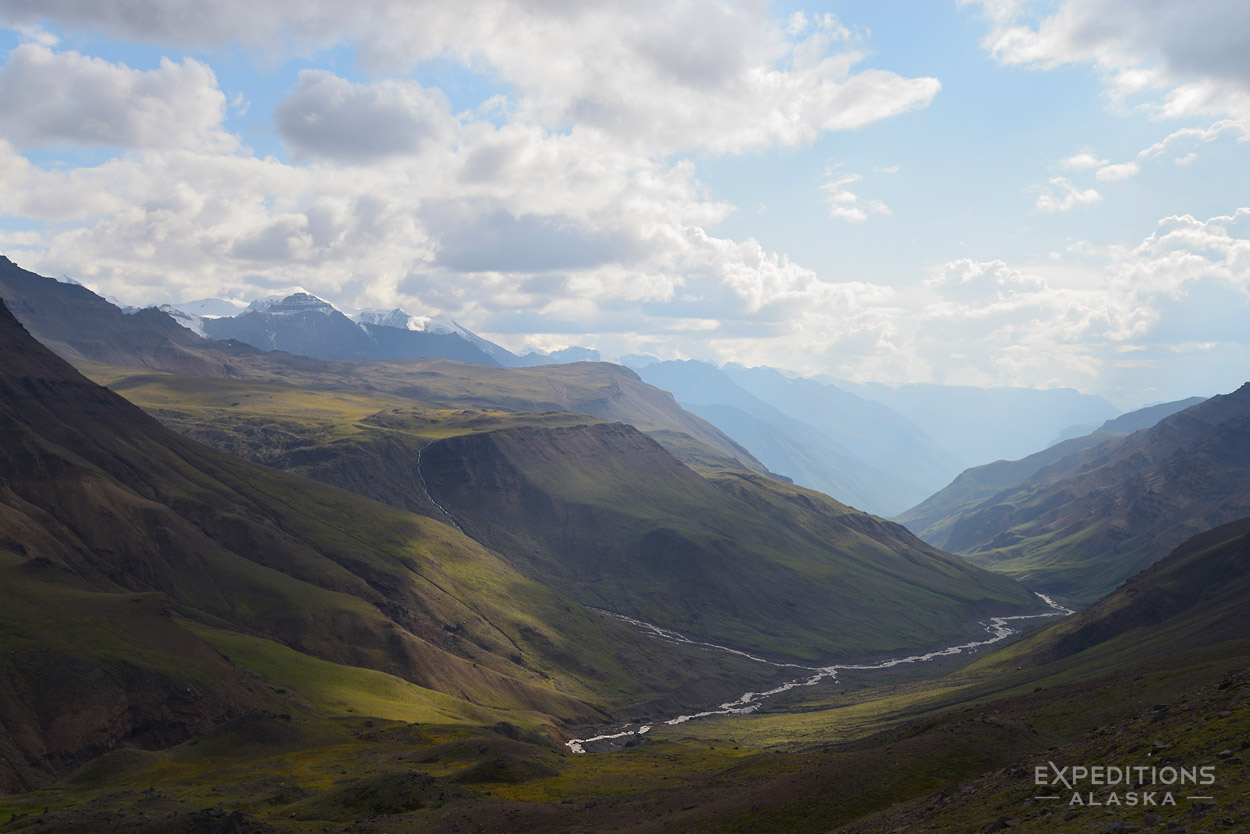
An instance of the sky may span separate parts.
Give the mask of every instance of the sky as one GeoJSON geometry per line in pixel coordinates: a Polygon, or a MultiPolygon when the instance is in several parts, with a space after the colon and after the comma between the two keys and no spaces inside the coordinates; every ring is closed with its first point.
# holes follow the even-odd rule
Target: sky
{"type": "Polygon", "coordinates": [[[1121,408],[1232,390],[1250,378],[1250,8],[1243,0],[967,0],[792,2],[485,0],[457,4],[414,0],[0,0],[0,252],[36,273],[68,276],[128,304],[262,296],[300,285],[347,310],[400,307],[416,315],[444,314],[511,349],[587,346],[610,358],[635,353],[776,367],[861,381],[1065,387],[1102,395],[1121,408]]]}

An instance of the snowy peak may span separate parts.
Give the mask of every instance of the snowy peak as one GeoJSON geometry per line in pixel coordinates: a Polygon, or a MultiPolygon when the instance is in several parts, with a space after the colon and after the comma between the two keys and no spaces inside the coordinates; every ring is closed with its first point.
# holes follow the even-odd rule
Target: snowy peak
{"type": "Polygon", "coordinates": [[[204,317],[187,312],[170,304],[164,304],[155,308],[170,316],[180,325],[203,337],[209,337],[204,328],[204,317]]]}
{"type": "Polygon", "coordinates": [[[293,287],[274,295],[253,301],[240,315],[251,313],[269,313],[275,315],[289,315],[306,312],[317,312],[328,315],[339,311],[327,301],[300,287],[293,287]]]}
{"type": "Polygon", "coordinates": [[[190,315],[203,318],[214,318],[235,316],[248,307],[247,302],[231,298],[204,298],[181,302],[171,302],[160,307],[170,307],[190,315]]]}
{"type": "Polygon", "coordinates": [[[477,335],[448,317],[442,314],[428,317],[425,322],[424,329],[428,332],[458,335],[470,341],[481,339],[477,335]]]}
{"type": "Polygon", "coordinates": [[[390,327],[415,331],[424,330],[422,318],[414,316],[399,308],[390,310],[370,309],[363,311],[354,318],[358,324],[390,327]]]}

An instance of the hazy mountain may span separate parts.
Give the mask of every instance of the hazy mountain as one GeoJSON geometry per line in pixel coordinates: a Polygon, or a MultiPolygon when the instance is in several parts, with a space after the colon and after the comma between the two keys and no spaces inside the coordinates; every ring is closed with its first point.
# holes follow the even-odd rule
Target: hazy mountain
{"type": "Polygon", "coordinates": [[[1153,425],[1165,417],[1203,401],[1204,397],[1191,397],[1186,399],[1165,403],[1159,403],[1129,412],[1099,424],[1088,423],[1070,426],[1062,431],[1048,446],[1053,446],[1070,439],[1088,436],[1097,433],[1110,433],[1127,434],[1153,425]]]}
{"type": "Polygon", "coordinates": [[[829,377],[817,377],[863,398],[884,404],[908,418],[943,449],[949,451],[963,468],[999,460],[1018,459],[1045,447],[1066,428],[1075,424],[1096,424],[1117,415],[1118,410],[1100,397],[1081,394],[1072,389],[983,388],[926,384],[885,385],[874,383],[856,383],[829,377]]]}
{"type": "Polygon", "coordinates": [[[775,369],[765,367],[747,368],[729,365],[724,368],[725,373],[745,390],[790,416],[813,427],[870,465],[902,482],[910,492],[898,491],[897,500],[906,500],[909,495],[927,495],[949,482],[959,469],[953,457],[942,449],[909,419],[882,404],[866,400],[832,385],[811,379],[790,377],[775,369]]]}
{"type": "Polygon", "coordinates": [[[600,355],[597,350],[574,346],[549,352],[535,349],[529,351],[518,356],[515,362],[509,363],[516,366],[529,367],[551,364],[559,364],[579,362],[600,362],[600,355]]]}
{"type": "MultiPolygon", "coordinates": [[[[783,378],[768,371],[741,373],[750,384],[777,396],[794,411],[787,413],[770,401],[750,393],[729,374],[708,363],[691,361],[652,362],[635,369],[643,381],[672,392],[682,406],[712,423],[747,448],[770,469],[792,478],[797,483],[824,492],[840,501],[876,514],[893,515],[927,492],[911,477],[906,466],[899,474],[874,465],[860,455],[867,445],[879,449],[886,443],[866,443],[839,424],[839,415],[818,415],[809,423],[795,414],[812,417],[805,409],[842,407],[836,392],[808,391],[802,384],[790,389],[783,378]]],[[[931,457],[926,452],[916,464],[916,469],[929,470],[931,457]]],[[[906,423],[905,419],[886,417],[882,421],[885,428],[906,423]]],[[[846,420],[855,426],[862,412],[846,420]]],[[[862,403],[866,411],[873,411],[872,404],[862,403]]],[[[878,459],[897,457],[879,454],[878,459]]],[[[923,445],[920,439],[912,447],[923,445]]]]}
{"type": "Polygon", "coordinates": [[[1128,413],[1103,423],[1096,431],[1056,443],[1043,450],[1016,461],[999,461],[966,470],[951,483],[916,506],[899,515],[896,520],[906,525],[925,540],[939,547],[947,547],[950,530],[962,514],[994,495],[1020,485],[1043,469],[1059,462],[1069,455],[1121,438],[1132,432],[1153,426],[1161,419],[1204,401],[1196,397],[1171,403],[1159,404],[1128,413]]]}
{"type": "MultiPolygon", "coordinates": [[[[1020,579],[1032,587],[1086,602],[1106,593],[1192,535],[1250,513],[1250,383],[1232,394],[1214,397],[1161,420],[1151,428],[1072,453],[1032,473],[1016,484],[968,507],[948,521],[929,524],[923,529],[944,528],[932,536],[948,549],[1020,579]]],[[[1044,462],[1065,450],[1063,443],[1034,460],[1044,462]]],[[[917,524],[922,524],[920,508],[906,514],[917,524]]]]}

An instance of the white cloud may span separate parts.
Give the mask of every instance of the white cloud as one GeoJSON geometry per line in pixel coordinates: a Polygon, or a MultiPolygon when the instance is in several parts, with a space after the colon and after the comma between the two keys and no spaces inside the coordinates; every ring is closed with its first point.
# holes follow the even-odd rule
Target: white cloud
{"type": "Polygon", "coordinates": [[[1085,170],[1093,168],[1097,168],[1108,164],[1109,160],[1097,158],[1094,154],[1088,151],[1082,151],[1060,160],[1059,167],[1068,170],[1085,170]]]}
{"type": "Polygon", "coordinates": [[[427,89],[414,82],[383,81],[368,85],[355,84],[323,70],[302,70],[296,85],[274,111],[275,124],[284,142],[301,156],[320,157],[349,162],[368,162],[390,156],[415,153],[432,143],[447,142],[458,127],[446,98],[440,91],[427,89]]]}
{"type": "Polygon", "coordinates": [[[818,186],[823,193],[825,201],[829,207],[830,218],[862,223],[871,214],[888,215],[892,212],[883,201],[877,200],[860,201],[859,196],[847,187],[862,180],[862,176],[858,174],[840,175],[831,169],[824,173],[825,181],[818,186]]]}
{"type": "Polygon", "coordinates": [[[1101,195],[1093,188],[1081,190],[1064,177],[1052,177],[1049,181],[1054,188],[1040,188],[1035,202],[1035,210],[1051,213],[1068,211],[1079,205],[1092,205],[1098,203],[1101,199],[1101,195]]]}
{"type": "Polygon", "coordinates": [[[1134,177],[1139,173],[1140,169],[1139,165],[1135,162],[1122,163],[1106,165],[1100,168],[1096,174],[1096,179],[1102,182],[1115,182],[1134,177]]]}
{"type": "Polygon", "coordinates": [[[125,38],[188,46],[220,46],[237,41],[262,50],[296,53],[339,43],[353,43],[360,62],[378,72],[402,70],[432,58],[447,59],[504,81],[515,89],[515,118],[549,128],[593,130],[649,153],[669,153],[699,148],[722,154],[809,143],[825,132],[853,129],[928,105],[941,86],[935,78],[908,78],[880,69],[853,71],[864,54],[857,37],[831,15],[793,16],[786,22],[771,20],[763,4],[732,6],[709,0],[677,2],[624,0],[574,5],[537,0],[483,0],[468,11],[454,4],[389,0],[355,6],[332,0],[308,0],[295,14],[283,0],[226,0],[208,4],[190,0],[169,0],[156,15],[146,5],[117,0],[13,0],[0,14],[15,26],[49,20],[66,26],[99,28],[125,38]]]}
{"type": "Polygon", "coordinates": [[[1046,4],[1043,14],[1032,14],[1039,5],[1025,0],[997,0],[979,3],[991,24],[983,45],[1002,63],[1050,68],[1067,63],[1092,63],[1105,73],[1110,94],[1123,103],[1153,93],[1145,105],[1155,115],[1172,117],[1213,114],[1250,118],[1250,67],[1245,60],[1244,34],[1250,27],[1250,6],[1240,0],[1210,0],[1200,3],[1177,3],[1161,0],[1065,0],[1056,8],[1046,4]]]}
{"type": "Polygon", "coordinates": [[[213,146],[222,150],[232,147],[235,141],[219,128],[225,109],[225,98],[210,67],[189,58],[177,63],[164,58],[157,69],[143,71],[72,52],[58,52],[38,43],[23,43],[12,50],[0,73],[0,132],[19,147],[43,147],[61,145],[100,145],[136,148],[213,146]]]}

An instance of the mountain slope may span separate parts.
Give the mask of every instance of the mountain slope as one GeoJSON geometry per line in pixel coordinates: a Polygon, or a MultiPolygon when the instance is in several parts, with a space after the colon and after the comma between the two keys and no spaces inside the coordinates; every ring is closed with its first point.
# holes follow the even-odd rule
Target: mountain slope
{"type": "Polygon", "coordinates": [[[901,514],[896,519],[922,538],[939,547],[947,547],[950,528],[964,512],[998,493],[1021,484],[1044,468],[1057,463],[1067,456],[1123,437],[1133,432],[1151,427],[1167,416],[1202,402],[1204,398],[1191,399],[1156,405],[1125,414],[1106,422],[1094,432],[1056,443],[1043,450],[1016,461],[999,461],[966,470],[951,483],[916,506],[901,514]]]}
{"type": "Polygon", "coordinates": [[[1090,602],[1159,558],[1190,536],[1250,513],[1250,383],[1232,394],[1214,397],[1163,420],[1150,429],[1067,456],[1011,488],[980,502],[951,522],[945,540],[947,547],[977,562],[1021,579],[1034,588],[1090,602]]]}
{"type": "Polygon", "coordinates": [[[618,423],[554,428],[529,427],[460,435],[431,443],[421,456],[421,472],[433,499],[470,535],[509,557],[520,571],[580,601],[676,629],[696,638],[768,654],[809,660],[856,657],[930,645],[962,635],[969,622],[991,610],[1036,608],[1027,592],[924,545],[903,528],[854,511],[822,495],[756,475],[727,473],[708,483],[636,429],[618,423]]]}
{"type": "Polygon", "coordinates": [[[96,362],[127,367],[156,369],[200,375],[231,375],[234,361],[257,353],[254,348],[232,343],[211,342],[179,325],[166,314],[154,309],[128,314],[81,285],[62,283],[22,269],[5,257],[0,256],[0,294],[13,314],[46,345],[72,362],[96,362]]]}
{"type": "MultiPolygon", "coordinates": [[[[728,668],[635,635],[631,630],[585,611],[514,572],[507,563],[445,524],[395,511],[337,489],[228,458],[162,428],[138,408],[90,382],[28,336],[6,309],[0,309],[0,611],[1,785],[18,788],[39,783],[116,746],[166,747],[251,708],[290,709],[284,676],[309,663],[362,670],[407,692],[408,714],[461,722],[509,720],[528,726],[603,719],[604,711],[670,690],[676,679],[694,704],[737,685],[724,681],[728,668]],[[243,672],[216,648],[229,645],[265,656],[286,653],[267,681],[243,672]]],[[[366,692],[347,688],[338,697],[366,698],[366,692]]]]}

